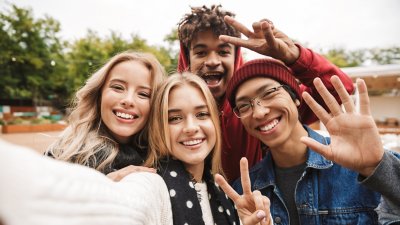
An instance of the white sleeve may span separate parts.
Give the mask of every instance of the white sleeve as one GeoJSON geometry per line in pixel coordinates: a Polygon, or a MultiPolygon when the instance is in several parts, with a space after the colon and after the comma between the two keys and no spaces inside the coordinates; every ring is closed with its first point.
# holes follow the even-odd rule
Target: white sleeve
{"type": "Polygon", "coordinates": [[[18,224],[31,225],[53,224],[58,225],[91,225],[146,224],[172,224],[172,214],[168,191],[164,182],[159,175],[150,173],[134,173],[126,177],[120,182],[113,182],[98,171],[82,166],[59,161],[41,155],[29,149],[7,143],[0,140],[0,221],[7,225],[14,225],[18,224]]]}

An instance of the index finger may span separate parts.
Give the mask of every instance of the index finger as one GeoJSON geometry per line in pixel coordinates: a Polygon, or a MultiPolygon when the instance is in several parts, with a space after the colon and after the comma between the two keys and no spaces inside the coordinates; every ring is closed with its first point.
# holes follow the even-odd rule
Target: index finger
{"type": "Polygon", "coordinates": [[[251,189],[251,184],[249,175],[248,164],[247,158],[243,157],[242,157],[240,161],[240,162],[241,180],[243,192],[244,195],[250,195],[252,194],[251,189]]]}
{"type": "Polygon", "coordinates": [[[220,35],[219,38],[221,41],[229,43],[233,45],[242,47],[246,48],[251,49],[252,45],[250,44],[248,40],[246,40],[236,37],[234,37],[226,35],[220,35]]]}
{"type": "Polygon", "coordinates": [[[224,19],[225,22],[232,26],[237,30],[243,34],[247,37],[251,36],[254,33],[251,31],[245,26],[239,22],[237,21],[233,18],[229,16],[225,16],[224,19]]]}
{"type": "Polygon", "coordinates": [[[229,198],[233,200],[232,201],[236,203],[236,200],[240,198],[240,196],[227,182],[224,177],[219,174],[216,174],[215,177],[215,181],[222,189],[229,198]]]}

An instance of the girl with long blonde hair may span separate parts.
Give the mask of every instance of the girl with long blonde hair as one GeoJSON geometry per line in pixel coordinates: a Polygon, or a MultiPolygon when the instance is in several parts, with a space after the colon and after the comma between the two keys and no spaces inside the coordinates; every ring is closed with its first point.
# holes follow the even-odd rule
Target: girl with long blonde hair
{"type": "MultiPolygon", "coordinates": [[[[59,139],[49,147],[47,153],[57,159],[85,165],[107,174],[125,168],[130,165],[141,166],[147,156],[147,120],[150,113],[151,100],[159,86],[165,78],[165,71],[156,58],[152,54],[133,52],[123,52],[113,57],[87,80],[85,84],[76,94],[68,121],[68,127],[64,130],[59,139]]],[[[152,171],[141,167],[134,167],[138,170],[152,171]]]]}
{"type": "MultiPolygon", "coordinates": [[[[225,194],[223,190],[215,183],[214,175],[223,173],[221,166],[221,133],[218,116],[218,109],[214,99],[205,82],[200,77],[188,72],[172,74],[159,89],[153,103],[154,108],[150,115],[149,124],[149,154],[145,165],[157,168],[157,172],[164,180],[169,192],[172,210],[173,224],[197,224],[201,225],[218,224],[240,224],[239,217],[246,224],[266,224],[269,213],[269,204],[267,199],[258,192],[247,196],[237,198],[233,201],[237,204],[239,216],[233,204],[225,194]],[[236,199],[246,199],[246,203],[242,201],[236,199]]],[[[232,196],[232,192],[228,191],[227,195],[232,196]]],[[[221,180],[221,174],[218,179],[221,180]]]]}

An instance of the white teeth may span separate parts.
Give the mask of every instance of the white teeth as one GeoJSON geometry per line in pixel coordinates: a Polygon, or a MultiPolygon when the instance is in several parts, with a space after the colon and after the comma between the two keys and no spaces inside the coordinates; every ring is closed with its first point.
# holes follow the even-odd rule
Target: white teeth
{"type": "Polygon", "coordinates": [[[119,117],[126,119],[133,119],[134,116],[129,114],[120,112],[116,112],[116,115],[119,117]]]}
{"type": "Polygon", "coordinates": [[[264,126],[258,128],[262,131],[268,131],[274,128],[278,123],[279,122],[278,119],[274,119],[272,122],[264,126]]]}
{"type": "Polygon", "coordinates": [[[217,73],[207,73],[204,75],[209,76],[218,76],[221,74],[217,73]]]}
{"type": "Polygon", "coordinates": [[[202,142],[202,139],[197,139],[195,140],[185,141],[182,143],[186,146],[190,146],[198,144],[202,142]]]}

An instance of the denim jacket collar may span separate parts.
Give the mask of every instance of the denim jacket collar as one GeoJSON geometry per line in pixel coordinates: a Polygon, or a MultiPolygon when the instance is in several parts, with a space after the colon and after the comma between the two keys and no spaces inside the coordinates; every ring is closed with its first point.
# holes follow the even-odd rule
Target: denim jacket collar
{"type": "MultiPolygon", "coordinates": [[[[272,159],[272,156],[270,152],[268,152],[262,161],[253,167],[250,171],[250,173],[257,174],[254,181],[254,189],[258,190],[272,186],[275,188],[276,184],[275,179],[274,163],[272,159]]],[[[323,156],[315,152],[309,148],[307,148],[307,157],[306,168],[321,169],[327,169],[333,166],[333,162],[324,158],[323,156]]],[[[313,130],[307,126],[304,125],[304,128],[308,131],[308,136],[321,143],[328,145],[330,142],[330,138],[324,137],[313,130]]]]}

